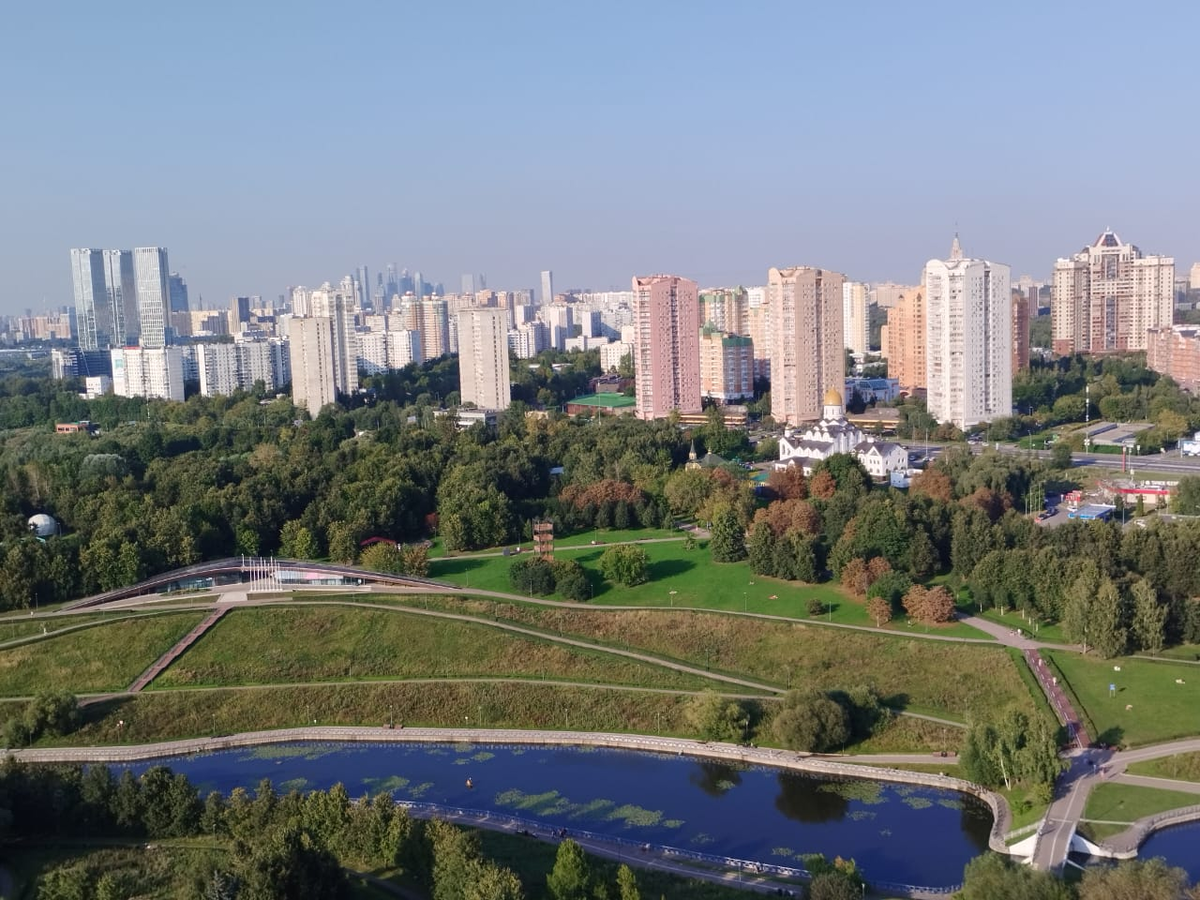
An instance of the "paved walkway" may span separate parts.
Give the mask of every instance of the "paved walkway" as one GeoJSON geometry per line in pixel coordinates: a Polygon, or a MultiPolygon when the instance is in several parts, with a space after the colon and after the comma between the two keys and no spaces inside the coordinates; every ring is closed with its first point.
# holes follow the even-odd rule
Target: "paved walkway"
{"type": "Polygon", "coordinates": [[[147,686],[151,681],[191,646],[221,618],[228,611],[229,606],[222,604],[217,607],[196,626],[141,674],[127,689],[126,693],[137,693],[147,686]]]}

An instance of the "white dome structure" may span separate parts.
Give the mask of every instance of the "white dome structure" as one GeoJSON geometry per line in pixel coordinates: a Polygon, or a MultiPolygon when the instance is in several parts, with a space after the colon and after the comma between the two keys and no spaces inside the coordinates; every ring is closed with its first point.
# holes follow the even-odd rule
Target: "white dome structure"
{"type": "Polygon", "coordinates": [[[53,517],[43,513],[39,513],[30,517],[27,522],[29,530],[38,537],[47,537],[56,535],[59,529],[59,525],[53,517]]]}

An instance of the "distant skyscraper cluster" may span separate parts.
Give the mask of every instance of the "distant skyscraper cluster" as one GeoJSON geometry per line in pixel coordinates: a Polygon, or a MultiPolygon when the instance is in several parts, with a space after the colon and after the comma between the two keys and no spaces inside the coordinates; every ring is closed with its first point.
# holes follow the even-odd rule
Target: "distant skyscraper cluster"
{"type": "Polygon", "coordinates": [[[128,250],[74,249],[70,252],[79,347],[84,350],[97,350],[136,345],[149,349],[166,347],[172,337],[171,312],[187,312],[187,290],[182,278],[169,272],[166,248],[144,247],[128,250]]]}

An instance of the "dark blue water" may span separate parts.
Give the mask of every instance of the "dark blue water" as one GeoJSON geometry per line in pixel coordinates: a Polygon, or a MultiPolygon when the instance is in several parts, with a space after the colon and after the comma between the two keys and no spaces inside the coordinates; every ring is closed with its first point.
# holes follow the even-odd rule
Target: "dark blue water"
{"type": "Polygon", "coordinates": [[[966,862],[985,850],[992,817],[989,809],[973,797],[939,789],[856,780],[832,782],[768,768],[741,769],[692,758],[608,749],[426,744],[328,744],[306,743],[241,749],[134,764],[135,773],[154,765],[165,765],[185,774],[204,791],[255,787],[263,777],[271,779],[279,790],[318,790],[342,781],[352,797],[389,791],[394,797],[504,813],[554,825],[766,863],[799,866],[805,853],[854,858],[870,880],[931,886],[958,885],[966,862]]]}
{"type": "Polygon", "coordinates": [[[1200,821],[1176,826],[1152,833],[1139,850],[1139,859],[1149,859],[1155,857],[1163,857],[1170,865],[1182,868],[1186,871],[1193,882],[1200,881],[1200,821]]]}

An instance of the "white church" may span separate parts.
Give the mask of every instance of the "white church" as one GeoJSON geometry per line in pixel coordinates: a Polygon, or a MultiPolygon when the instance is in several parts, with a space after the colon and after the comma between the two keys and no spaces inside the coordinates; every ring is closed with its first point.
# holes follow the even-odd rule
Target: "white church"
{"type": "Polygon", "coordinates": [[[779,441],[779,460],[775,465],[776,470],[783,470],[791,466],[799,466],[808,477],[819,462],[837,453],[850,453],[857,457],[871,477],[878,480],[889,479],[891,472],[908,470],[908,453],[898,443],[881,441],[866,435],[846,419],[842,395],[832,387],[824,394],[822,418],[804,430],[788,429],[779,441]]]}

